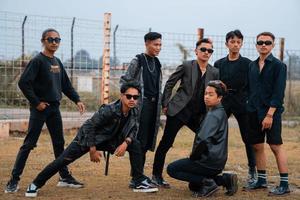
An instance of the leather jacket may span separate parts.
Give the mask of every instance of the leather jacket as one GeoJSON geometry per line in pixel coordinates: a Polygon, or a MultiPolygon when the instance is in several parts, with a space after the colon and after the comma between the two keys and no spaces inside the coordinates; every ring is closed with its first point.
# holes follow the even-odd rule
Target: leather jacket
{"type": "Polygon", "coordinates": [[[203,167],[212,169],[217,170],[223,170],[225,166],[227,160],[228,152],[228,123],[227,116],[223,107],[220,103],[219,105],[209,110],[203,121],[200,126],[200,128],[196,136],[194,141],[193,150],[190,156],[190,159],[193,160],[203,167]]]}
{"type": "Polygon", "coordinates": [[[78,141],[81,146],[87,147],[96,146],[102,144],[106,142],[113,145],[113,149],[117,147],[117,140],[120,139],[123,141],[128,137],[135,139],[137,135],[138,125],[138,113],[137,108],[132,108],[129,112],[129,117],[121,131],[119,127],[122,115],[122,106],[120,99],[110,104],[103,104],[99,109],[91,118],[84,122],[84,123],[79,130],[77,135],[78,141]]]}

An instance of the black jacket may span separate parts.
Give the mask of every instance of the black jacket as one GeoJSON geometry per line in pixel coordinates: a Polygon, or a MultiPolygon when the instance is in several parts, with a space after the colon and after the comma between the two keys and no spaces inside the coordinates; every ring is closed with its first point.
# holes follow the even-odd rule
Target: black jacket
{"type": "Polygon", "coordinates": [[[119,138],[123,142],[127,136],[133,139],[136,138],[138,128],[138,112],[136,108],[132,108],[129,113],[129,117],[127,121],[122,130],[119,130],[120,121],[122,116],[121,106],[121,102],[122,101],[118,100],[110,104],[106,104],[102,105],[96,113],[82,125],[78,132],[78,141],[80,145],[85,147],[96,146],[105,143],[111,145],[116,149],[119,138]]]}
{"type": "Polygon", "coordinates": [[[193,150],[189,159],[193,160],[203,167],[216,170],[223,170],[225,166],[227,160],[228,152],[228,122],[226,114],[223,107],[220,103],[219,105],[209,110],[202,123],[194,141],[193,150]]]}

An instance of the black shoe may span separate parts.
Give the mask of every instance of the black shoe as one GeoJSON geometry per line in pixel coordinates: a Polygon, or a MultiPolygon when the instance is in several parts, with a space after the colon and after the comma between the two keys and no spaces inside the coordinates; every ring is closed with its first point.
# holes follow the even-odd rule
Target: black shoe
{"type": "Polygon", "coordinates": [[[268,196],[282,196],[290,194],[290,191],[289,186],[285,187],[280,186],[276,186],[276,187],[270,190],[268,194],[268,196]]]}
{"type": "Polygon", "coordinates": [[[217,185],[213,179],[204,179],[203,181],[203,185],[198,191],[193,193],[193,196],[196,197],[208,197],[212,195],[219,189],[217,185]]]}
{"type": "Polygon", "coordinates": [[[244,187],[243,188],[244,191],[248,191],[260,189],[266,189],[267,187],[267,183],[262,183],[258,181],[257,181],[252,184],[250,184],[244,187]]]}
{"type": "Polygon", "coordinates": [[[257,180],[257,174],[255,170],[249,170],[248,175],[248,177],[247,182],[245,187],[250,186],[248,185],[254,184],[257,180]]]}
{"type": "Polygon", "coordinates": [[[13,193],[17,192],[19,188],[18,183],[19,182],[13,179],[12,179],[10,180],[9,180],[7,184],[5,189],[5,193],[13,193]]]}
{"type": "Polygon", "coordinates": [[[224,186],[225,187],[227,191],[225,193],[226,195],[231,196],[235,194],[237,192],[238,188],[238,179],[236,174],[224,173],[223,174],[223,178],[222,176],[223,180],[224,186]]]}
{"type": "Polygon", "coordinates": [[[166,181],[160,176],[154,176],[153,174],[151,182],[155,184],[156,186],[164,188],[170,188],[170,184],[166,181]]]}
{"type": "Polygon", "coordinates": [[[152,184],[148,182],[150,181],[146,180],[148,179],[144,179],[142,182],[138,183],[136,183],[133,189],[133,192],[142,192],[146,193],[153,192],[157,192],[158,190],[158,188],[152,184]]]}
{"type": "Polygon", "coordinates": [[[203,185],[202,184],[198,184],[190,182],[189,182],[188,186],[190,190],[190,191],[195,192],[199,191],[200,189],[203,185]]]}
{"type": "Polygon", "coordinates": [[[78,181],[73,177],[71,175],[65,178],[60,178],[58,183],[57,186],[60,187],[67,187],[76,188],[80,188],[84,187],[84,184],[79,182],[80,181],[78,181]]]}
{"type": "Polygon", "coordinates": [[[39,188],[34,184],[32,182],[28,187],[25,194],[25,197],[37,197],[38,191],[39,188]]]}
{"type": "Polygon", "coordinates": [[[132,189],[135,187],[135,182],[131,179],[129,183],[128,187],[132,189]]]}

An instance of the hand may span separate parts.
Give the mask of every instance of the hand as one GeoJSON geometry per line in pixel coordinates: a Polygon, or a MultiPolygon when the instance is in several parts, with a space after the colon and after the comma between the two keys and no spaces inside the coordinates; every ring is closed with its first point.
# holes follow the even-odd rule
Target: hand
{"type": "Polygon", "coordinates": [[[165,115],[167,114],[167,112],[168,108],[166,107],[165,106],[162,110],[165,115]]]}
{"type": "Polygon", "coordinates": [[[266,116],[262,122],[262,131],[265,129],[271,129],[273,121],[273,118],[268,116],[266,116]]]}
{"type": "Polygon", "coordinates": [[[89,152],[90,154],[90,159],[91,161],[96,163],[100,162],[101,156],[102,158],[102,154],[99,150],[98,152],[95,147],[91,147],[89,152]]]}
{"type": "Polygon", "coordinates": [[[128,146],[126,142],[123,142],[122,144],[118,146],[114,153],[117,157],[125,156],[124,155],[128,146]]]}
{"type": "Polygon", "coordinates": [[[41,111],[45,110],[47,106],[48,106],[50,105],[46,102],[40,102],[36,108],[37,110],[41,111]]]}
{"type": "Polygon", "coordinates": [[[80,101],[78,102],[76,103],[78,104],[76,104],[79,111],[81,115],[85,112],[85,105],[80,101]]]}

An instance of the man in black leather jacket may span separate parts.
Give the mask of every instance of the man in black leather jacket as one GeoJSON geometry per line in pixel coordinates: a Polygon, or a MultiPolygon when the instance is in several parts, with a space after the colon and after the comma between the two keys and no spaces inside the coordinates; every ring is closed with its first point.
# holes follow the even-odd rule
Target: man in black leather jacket
{"type": "Polygon", "coordinates": [[[189,182],[189,188],[193,191],[196,196],[206,197],[211,195],[218,190],[218,185],[224,186],[227,190],[226,195],[233,195],[237,190],[237,175],[235,174],[224,173],[221,177],[217,175],[224,169],[227,160],[228,150],[228,123],[225,111],[221,103],[221,100],[226,90],[225,84],[218,80],[208,82],[204,97],[205,104],[208,108],[208,112],[201,124],[196,136],[195,139],[192,152],[189,158],[180,159],[170,164],[167,169],[168,174],[173,178],[189,182]]]}
{"type": "Polygon", "coordinates": [[[147,177],[143,175],[142,154],[140,144],[136,137],[138,127],[138,113],[136,107],[140,92],[140,85],[136,82],[127,82],[122,85],[120,90],[121,94],[120,99],[110,104],[102,105],[96,113],[81,126],[76,137],[74,139],[61,155],[42,170],[30,185],[29,185],[25,194],[26,197],[36,197],[39,189],[54,175],[63,167],[73,162],[88,152],[89,152],[91,162],[99,162],[102,156],[99,150],[103,151],[104,150],[119,157],[124,155],[126,150],[129,152],[130,162],[132,169],[132,178],[136,183],[133,189],[134,192],[155,192],[159,190],[149,182],[147,177]]]}

